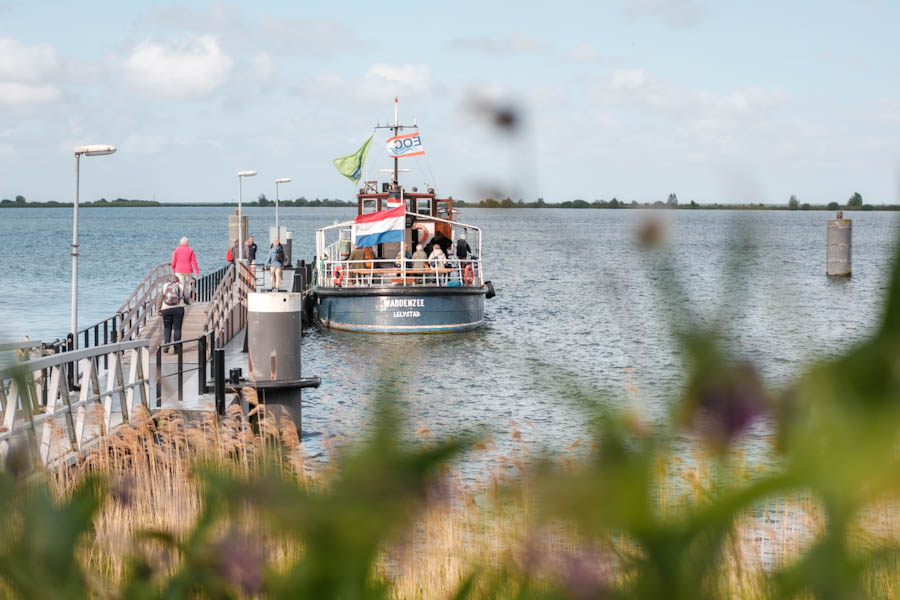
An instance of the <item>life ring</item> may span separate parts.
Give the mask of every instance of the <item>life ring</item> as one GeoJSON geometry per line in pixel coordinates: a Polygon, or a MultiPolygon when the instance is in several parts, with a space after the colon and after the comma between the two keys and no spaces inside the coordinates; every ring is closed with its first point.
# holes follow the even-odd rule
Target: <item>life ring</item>
{"type": "Polygon", "coordinates": [[[469,286],[474,282],[475,276],[474,269],[473,265],[470,263],[466,265],[463,278],[466,285],[469,286]]]}
{"type": "Polygon", "coordinates": [[[340,287],[343,280],[343,274],[344,276],[342,265],[337,265],[334,270],[334,284],[339,287],[340,287]]]}
{"type": "Polygon", "coordinates": [[[411,228],[420,232],[420,235],[418,237],[417,243],[420,243],[424,245],[430,236],[430,233],[427,227],[424,223],[416,222],[411,228]]]}

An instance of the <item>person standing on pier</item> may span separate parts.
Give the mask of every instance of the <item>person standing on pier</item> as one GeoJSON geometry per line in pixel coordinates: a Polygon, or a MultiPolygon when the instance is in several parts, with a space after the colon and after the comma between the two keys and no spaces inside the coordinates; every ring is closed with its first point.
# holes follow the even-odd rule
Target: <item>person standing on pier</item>
{"type": "Polygon", "coordinates": [[[249,266],[252,274],[255,276],[256,255],[257,249],[257,245],[255,244],[253,236],[249,236],[246,243],[245,248],[244,254],[248,261],[249,266]]]}
{"type": "Polygon", "coordinates": [[[192,289],[192,273],[199,277],[199,270],[195,254],[193,250],[188,244],[188,237],[181,237],[179,246],[174,250],[171,262],[171,267],[176,276],[181,283],[185,295],[190,297],[192,289]]]}
{"type": "Polygon", "coordinates": [[[271,270],[272,291],[279,291],[280,287],[285,256],[283,247],[280,243],[279,239],[275,238],[269,250],[268,256],[266,262],[266,266],[271,270]]]}
{"type": "MultiPolygon", "coordinates": [[[[184,285],[179,277],[170,276],[163,289],[160,308],[160,312],[163,322],[163,344],[168,344],[172,341],[179,342],[182,336],[182,326],[185,313],[185,307],[190,304],[184,285]]],[[[173,352],[173,347],[169,346],[163,349],[164,354],[173,352]]]]}

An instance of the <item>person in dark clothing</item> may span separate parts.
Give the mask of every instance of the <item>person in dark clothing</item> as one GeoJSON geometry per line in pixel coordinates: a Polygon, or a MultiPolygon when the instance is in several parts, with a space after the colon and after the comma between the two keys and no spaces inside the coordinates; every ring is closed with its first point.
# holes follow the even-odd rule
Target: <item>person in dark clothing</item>
{"type": "Polygon", "coordinates": [[[256,271],[255,272],[257,246],[254,241],[253,236],[249,236],[244,248],[244,255],[247,260],[252,275],[255,277],[256,271]]]}
{"type": "Polygon", "coordinates": [[[433,242],[440,247],[445,256],[449,256],[449,250],[452,245],[452,240],[444,236],[440,231],[436,231],[433,242]]]}
{"type": "MultiPolygon", "coordinates": [[[[171,275],[166,285],[161,303],[160,311],[163,321],[163,343],[180,342],[182,335],[182,326],[185,313],[185,307],[191,303],[184,292],[184,285],[175,277],[171,275]]],[[[163,352],[168,353],[174,351],[172,346],[164,348],[163,352]]]]}
{"type": "Polygon", "coordinates": [[[471,250],[466,241],[465,235],[461,235],[457,241],[456,254],[457,258],[461,260],[466,260],[471,252],[471,250]]]}

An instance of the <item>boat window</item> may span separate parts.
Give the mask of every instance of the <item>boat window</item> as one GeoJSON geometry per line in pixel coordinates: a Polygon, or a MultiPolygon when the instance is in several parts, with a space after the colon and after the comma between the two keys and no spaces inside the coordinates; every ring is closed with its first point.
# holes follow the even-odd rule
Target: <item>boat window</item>
{"type": "Polygon", "coordinates": [[[373,213],[377,211],[377,203],[376,199],[363,199],[362,214],[373,213]]]}
{"type": "Polygon", "coordinates": [[[425,215],[431,215],[430,198],[419,198],[417,201],[417,213],[425,215]]]}
{"type": "Polygon", "coordinates": [[[446,219],[450,220],[450,205],[449,201],[438,201],[437,205],[438,207],[438,212],[437,216],[446,219]]]}

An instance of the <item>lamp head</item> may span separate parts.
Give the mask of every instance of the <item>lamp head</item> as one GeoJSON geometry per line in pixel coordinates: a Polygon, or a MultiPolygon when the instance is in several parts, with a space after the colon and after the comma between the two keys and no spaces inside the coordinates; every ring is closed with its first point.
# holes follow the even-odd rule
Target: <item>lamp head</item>
{"type": "Polygon", "coordinates": [[[92,156],[101,155],[107,155],[116,152],[116,147],[111,145],[102,145],[96,144],[94,145],[90,145],[78,146],[74,148],[74,155],[81,155],[92,156]]]}
{"type": "Polygon", "coordinates": [[[278,184],[291,182],[293,180],[290,178],[280,178],[275,180],[275,183],[278,184]]]}
{"type": "Polygon", "coordinates": [[[239,177],[249,177],[257,175],[257,171],[253,170],[244,170],[246,171],[241,171],[237,173],[238,178],[239,177]]]}

